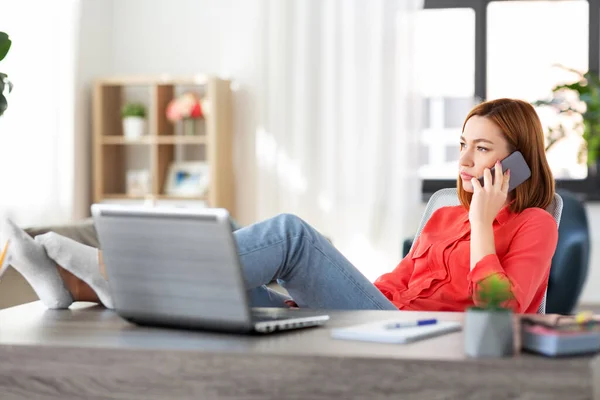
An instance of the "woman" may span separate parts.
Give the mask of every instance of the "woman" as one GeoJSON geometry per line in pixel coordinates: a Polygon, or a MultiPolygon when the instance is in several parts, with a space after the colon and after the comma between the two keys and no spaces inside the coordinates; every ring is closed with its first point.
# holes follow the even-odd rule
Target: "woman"
{"type": "MultiPolygon", "coordinates": [[[[462,206],[441,208],[432,215],[410,252],[395,269],[371,283],[319,233],[304,221],[292,215],[281,215],[234,232],[247,286],[254,306],[293,306],[330,309],[365,309],[443,311],[462,311],[478,302],[473,297],[473,289],[480,281],[495,275],[510,281],[515,299],[510,305],[516,312],[535,313],[544,297],[558,233],[554,218],[546,210],[554,197],[554,182],[545,156],[543,132],[539,118],[531,105],[520,100],[500,99],[479,104],[467,115],[460,140],[460,155],[457,188],[462,206]],[[531,178],[508,194],[510,171],[502,175],[500,161],[516,150],[521,151],[531,170],[531,178]],[[290,294],[291,298],[270,290],[263,285],[276,279],[290,294]],[[490,168],[497,166],[493,183],[490,168]],[[484,176],[483,188],[475,177],[484,176]]],[[[101,252],[53,233],[38,236],[33,240],[8,220],[4,230],[13,248],[13,265],[30,283],[43,302],[50,308],[66,308],[74,301],[101,301],[106,307],[113,307],[104,273],[101,252]]]]}

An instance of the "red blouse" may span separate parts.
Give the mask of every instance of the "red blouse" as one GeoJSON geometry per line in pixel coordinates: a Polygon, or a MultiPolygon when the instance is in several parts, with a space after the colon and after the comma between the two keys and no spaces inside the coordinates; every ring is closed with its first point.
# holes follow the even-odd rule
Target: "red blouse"
{"type": "Polygon", "coordinates": [[[462,311],[475,304],[472,297],[474,284],[494,274],[498,274],[510,280],[515,298],[513,309],[519,313],[536,313],[543,299],[547,286],[551,263],[558,239],[558,229],[554,218],[546,211],[540,208],[529,208],[518,214],[512,213],[507,206],[499,212],[493,224],[496,254],[486,256],[470,271],[470,239],[471,231],[467,210],[461,206],[439,208],[434,212],[408,254],[393,271],[380,276],[375,283],[379,290],[401,310],[438,311],[462,311]]]}

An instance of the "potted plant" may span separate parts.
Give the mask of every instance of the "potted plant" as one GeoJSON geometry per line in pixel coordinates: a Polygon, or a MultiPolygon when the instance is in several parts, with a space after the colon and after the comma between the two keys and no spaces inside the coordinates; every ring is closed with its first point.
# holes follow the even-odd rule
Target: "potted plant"
{"type": "MultiPolygon", "coordinates": [[[[8,79],[6,74],[0,72],[0,117],[7,108],[8,104],[5,95],[12,90],[12,85],[8,79]]],[[[8,52],[11,46],[11,41],[8,35],[4,32],[0,32],[0,62],[4,59],[8,52]]]]}
{"type": "Polygon", "coordinates": [[[501,357],[513,354],[513,311],[507,306],[514,298],[509,280],[493,275],[478,283],[474,295],[479,306],[469,308],[466,313],[465,318],[464,346],[466,354],[472,357],[501,357]]]}
{"type": "MultiPolygon", "coordinates": [[[[572,117],[577,117],[572,129],[579,132],[584,139],[578,153],[578,158],[580,163],[586,162],[593,172],[600,173],[598,169],[598,162],[600,158],[600,79],[598,75],[592,72],[582,73],[576,70],[559,65],[560,68],[574,73],[578,78],[573,82],[566,84],[559,84],[552,88],[552,98],[532,102],[533,106],[550,106],[561,115],[572,117]]],[[[548,127],[546,151],[552,146],[567,135],[568,129],[560,121],[557,125],[548,127]]]]}
{"type": "Polygon", "coordinates": [[[138,103],[128,103],[122,108],[121,113],[123,124],[124,137],[128,139],[133,139],[138,138],[144,135],[146,124],[146,108],[144,104],[138,103]]]}

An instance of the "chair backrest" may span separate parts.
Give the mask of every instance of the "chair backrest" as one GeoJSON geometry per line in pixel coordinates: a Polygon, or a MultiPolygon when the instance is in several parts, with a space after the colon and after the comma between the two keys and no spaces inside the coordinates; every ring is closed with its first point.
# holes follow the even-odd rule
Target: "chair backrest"
{"type": "Polygon", "coordinates": [[[548,286],[548,295],[546,303],[546,312],[566,315],[574,312],[588,276],[591,244],[589,224],[585,204],[581,199],[573,193],[565,190],[559,190],[563,203],[563,208],[559,230],[557,247],[553,257],[548,286]]]}
{"type": "MultiPolygon", "coordinates": [[[[460,201],[458,197],[456,188],[447,188],[439,190],[432,195],[428,202],[413,242],[413,246],[417,239],[421,233],[423,228],[433,213],[441,207],[454,206],[460,205],[460,201]]],[[[557,228],[559,226],[563,207],[563,201],[559,194],[555,193],[553,201],[546,210],[553,216],[557,224],[557,228]]],[[[546,293],[538,310],[538,314],[545,314],[546,293]]]]}

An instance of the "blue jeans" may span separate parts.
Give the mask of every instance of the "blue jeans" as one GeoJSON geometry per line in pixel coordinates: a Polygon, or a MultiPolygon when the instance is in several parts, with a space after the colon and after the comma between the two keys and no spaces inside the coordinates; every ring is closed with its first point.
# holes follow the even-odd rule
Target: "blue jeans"
{"type": "Polygon", "coordinates": [[[255,307],[289,307],[284,303],[289,297],[269,289],[265,285],[275,280],[287,290],[293,300],[301,307],[324,309],[351,309],[398,310],[395,306],[324,237],[308,224],[296,216],[288,214],[283,214],[262,222],[234,231],[251,305],[255,307]]]}

